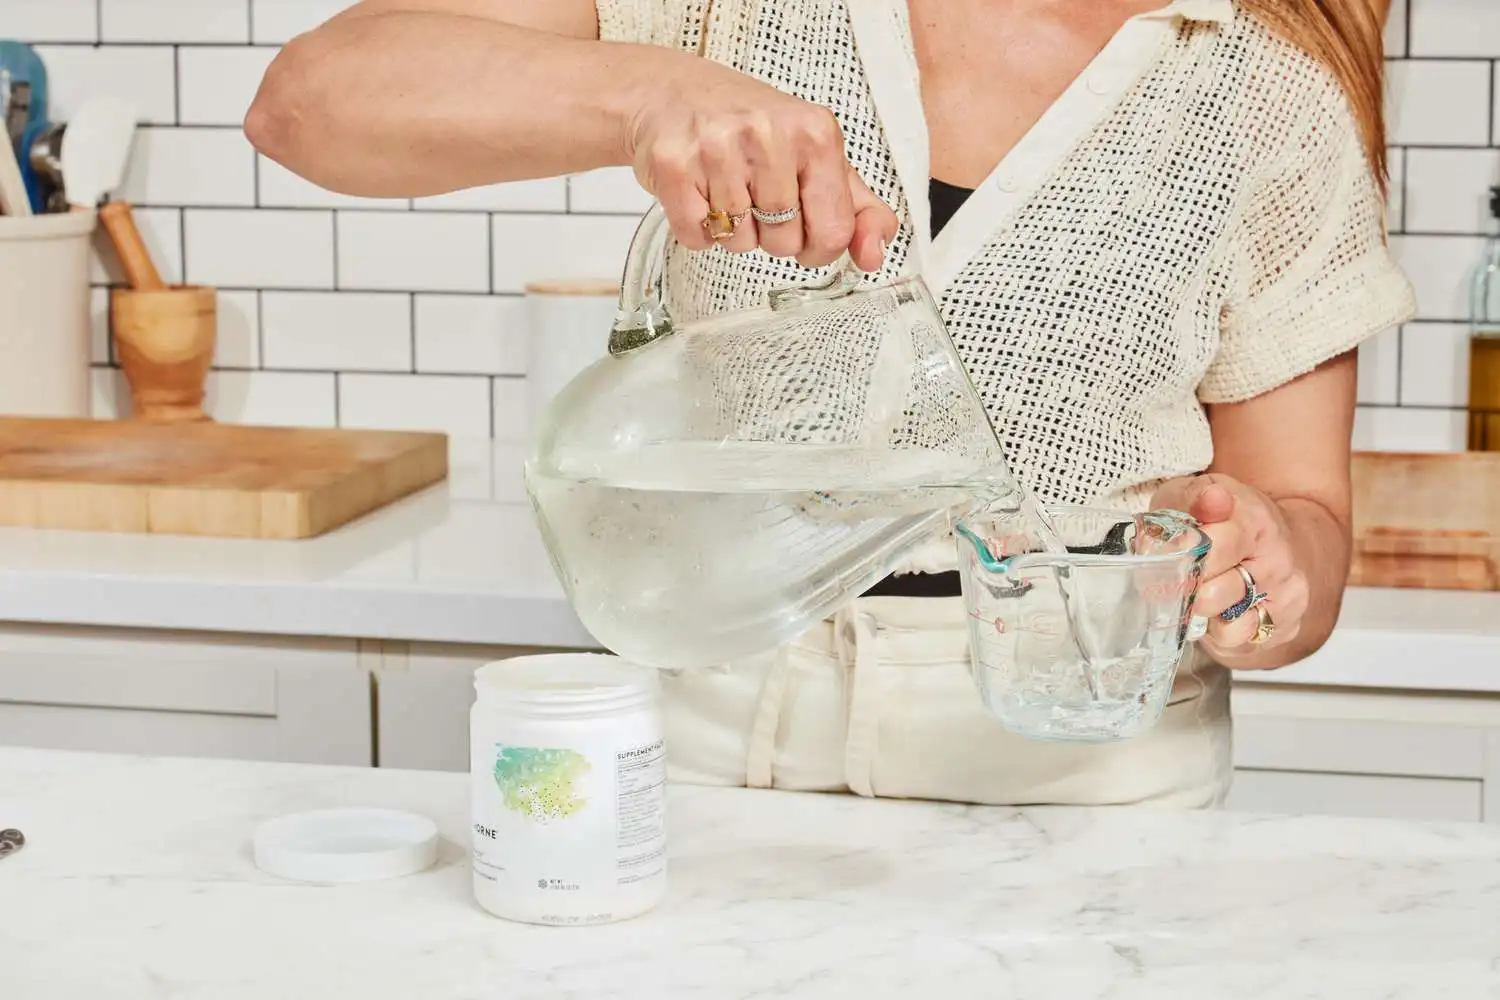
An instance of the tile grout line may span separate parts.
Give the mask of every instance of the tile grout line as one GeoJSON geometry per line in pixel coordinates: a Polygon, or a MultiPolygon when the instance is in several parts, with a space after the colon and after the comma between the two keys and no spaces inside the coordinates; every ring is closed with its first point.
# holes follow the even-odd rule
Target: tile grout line
{"type": "Polygon", "coordinates": [[[254,0],[246,0],[247,36],[247,45],[253,45],[255,41],[254,0]]]}
{"type": "Polygon", "coordinates": [[[409,328],[410,350],[410,372],[415,374],[418,370],[417,357],[417,292],[409,292],[409,328]]]}
{"type": "Polygon", "coordinates": [[[180,55],[182,48],[178,45],[172,45],[173,55],[172,59],[173,71],[173,126],[182,126],[182,114],[181,110],[182,98],[180,55]]]}
{"type": "Polygon", "coordinates": [[[95,0],[95,31],[96,37],[95,44],[103,44],[103,0],[95,0]]]}

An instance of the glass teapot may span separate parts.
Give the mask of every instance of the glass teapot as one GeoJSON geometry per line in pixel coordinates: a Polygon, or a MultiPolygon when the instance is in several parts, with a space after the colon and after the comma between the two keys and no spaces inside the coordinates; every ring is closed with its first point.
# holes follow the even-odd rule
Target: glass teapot
{"type": "Polygon", "coordinates": [[[923,280],[911,276],[872,288],[846,258],[819,283],[771,291],[763,305],[680,324],[668,313],[663,292],[664,253],[669,230],[659,205],[643,218],[630,249],[608,353],[565,385],[539,419],[525,480],[552,563],[582,624],[607,648],[638,663],[666,669],[712,666],[770,649],[805,630],[877,582],[907,548],[948,527],[952,515],[1019,494],[992,426],[923,280]]]}

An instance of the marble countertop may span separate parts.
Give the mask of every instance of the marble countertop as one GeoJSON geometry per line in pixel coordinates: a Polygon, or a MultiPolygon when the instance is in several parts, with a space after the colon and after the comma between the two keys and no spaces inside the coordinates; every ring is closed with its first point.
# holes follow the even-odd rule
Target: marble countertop
{"type": "Polygon", "coordinates": [[[637,920],[595,928],[548,928],[508,923],[479,910],[469,893],[467,775],[0,749],[0,825],[21,827],[29,845],[0,864],[0,996],[42,1000],[330,1000],[572,1000],[750,1000],[1086,998],[1492,999],[1500,994],[1500,834],[1496,827],[1127,809],[991,809],[748,790],[675,787],[670,796],[669,899],[637,920]],[[283,883],[254,869],[247,842],[258,821],[291,811],[351,804],[404,808],[432,817],[445,835],[438,864],[422,874],[384,882],[332,887],[283,883]]]}
{"type": "MultiPolygon", "coordinates": [[[[595,647],[596,643],[573,614],[549,563],[521,482],[522,445],[506,441],[454,440],[449,480],[314,540],[285,542],[52,531],[0,527],[0,620],[10,621],[523,646],[595,647]]],[[[1242,674],[1242,681],[1500,692],[1500,594],[1351,588],[1339,629],[1322,652],[1290,668],[1264,675],[1242,674]]]]}

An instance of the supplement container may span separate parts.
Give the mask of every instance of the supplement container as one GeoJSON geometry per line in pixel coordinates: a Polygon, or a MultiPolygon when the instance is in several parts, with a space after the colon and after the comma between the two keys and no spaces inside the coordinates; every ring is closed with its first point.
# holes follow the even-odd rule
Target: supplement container
{"type": "Polygon", "coordinates": [[[470,734],[474,894],[479,905],[500,917],[524,922],[557,925],[586,925],[629,919],[659,904],[666,891],[664,742],[657,672],[606,654],[563,653],[512,658],[488,664],[476,671],[470,734]]]}

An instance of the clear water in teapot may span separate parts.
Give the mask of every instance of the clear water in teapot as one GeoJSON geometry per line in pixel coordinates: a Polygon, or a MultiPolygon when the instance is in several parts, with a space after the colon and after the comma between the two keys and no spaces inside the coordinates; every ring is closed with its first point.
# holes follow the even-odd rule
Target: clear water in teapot
{"type": "Polygon", "coordinates": [[[791,638],[887,573],[890,555],[905,545],[947,529],[949,514],[980,502],[1022,500],[1008,470],[977,468],[973,460],[922,449],[880,450],[850,445],[798,445],[743,442],[672,442],[628,452],[570,456],[567,469],[527,469],[529,489],[556,565],[574,568],[564,581],[579,618],[601,644],[626,658],[659,668],[682,669],[720,664],[763,651],[791,638]]]}

